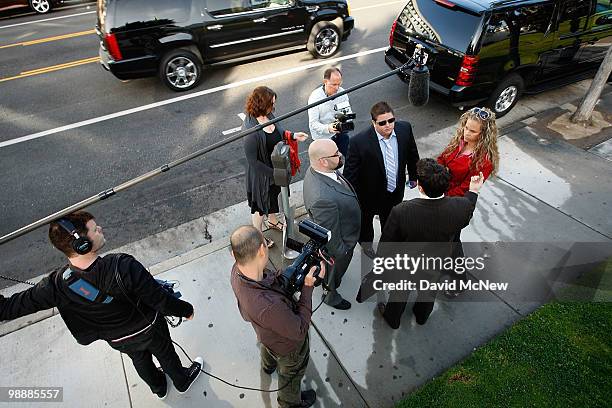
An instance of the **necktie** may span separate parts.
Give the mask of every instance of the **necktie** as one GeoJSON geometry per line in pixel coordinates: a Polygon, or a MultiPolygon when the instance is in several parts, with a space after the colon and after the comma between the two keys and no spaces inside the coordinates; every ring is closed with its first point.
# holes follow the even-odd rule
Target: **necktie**
{"type": "Polygon", "coordinates": [[[390,138],[388,139],[383,139],[385,146],[385,155],[387,183],[387,191],[392,192],[396,189],[396,175],[397,171],[395,158],[390,138]]]}

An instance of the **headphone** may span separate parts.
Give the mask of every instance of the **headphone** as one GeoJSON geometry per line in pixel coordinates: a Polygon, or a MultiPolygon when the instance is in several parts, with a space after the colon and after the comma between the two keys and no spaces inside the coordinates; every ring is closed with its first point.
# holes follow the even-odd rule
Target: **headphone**
{"type": "Polygon", "coordinates": [[[75,237],[71,244],[72,248],[76,253],[80,255],[84,255],[90,252],[93,246],[93,244],[91,240],[85,236],[80,236],[72,222],[65,218],[57,219],[58,226],[59,225],[72,236],[75,237]]]}

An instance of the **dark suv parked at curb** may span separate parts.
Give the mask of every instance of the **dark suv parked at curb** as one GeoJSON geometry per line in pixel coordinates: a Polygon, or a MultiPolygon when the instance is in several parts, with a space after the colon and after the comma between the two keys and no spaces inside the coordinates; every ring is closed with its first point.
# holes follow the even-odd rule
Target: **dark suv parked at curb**
{"type": "MultiPolygon", "coordinates": [[[[430,88],[444,95],[456,106],[472,106],[483,102],[494,110],[498,118],[505,115],[516,103],[522,93],[534,93],[587,78],[598,68],[612,39],[612,12],[609,0],[410,0],[393,24],[390,35],[390,46],[385,55],[386,63],[393,68],[402,65],[414,52],[416,44],[423,45],[428,55],[427,63],[431,76],[430,88]]],[[[400,75],[405,81],[409,77],[400,75]]]]}
{"type": "Polygon", "coordinates": [[[203,65],[240,58],[258,56],[275,50],[306,46],[315,57],[328,58],[339,49],[341,41],[346,40],[354,26],[346,0],[106,0],[98,0],[97,32],[101,40],[100,53],[102,66],[120,79],[129,79],[157,75],[172,90],[183,91],[193,88],[199,83],[203,75],[203,65]]]}

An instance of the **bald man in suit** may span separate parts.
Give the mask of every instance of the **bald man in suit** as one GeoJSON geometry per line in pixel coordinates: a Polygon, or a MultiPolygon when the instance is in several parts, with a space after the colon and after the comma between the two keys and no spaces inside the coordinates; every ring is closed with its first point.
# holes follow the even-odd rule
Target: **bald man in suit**
{"type": "Polygon", "coordinates": [[[340,295],[337,290],[353,256],[353,251],[358,241],[361,224],[361,212],[356,193],[350,184],[337,170],[343,165],[343,157],[335,143],[327,138],[313,141],[309,148],[310,167],[307,171],[304,181],[303,188],[304,204],[310,216],[314,222],[331,231],[332,235],[330,242],[326,246],[329,252],[335,259],[333,267],[325,278],[329,291],[324,299],[325,303],[339,310],[345,310],[350,308],[351,304],[340,295]]]}

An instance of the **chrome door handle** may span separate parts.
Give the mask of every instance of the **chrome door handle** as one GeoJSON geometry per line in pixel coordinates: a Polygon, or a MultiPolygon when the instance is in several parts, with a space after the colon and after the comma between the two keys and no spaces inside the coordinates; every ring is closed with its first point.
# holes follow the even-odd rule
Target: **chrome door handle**
{"type": "Polygon", "coordinates": [[[223,27],[223,25],[219,24],[218,25],[214,25],[210,26],[207,27],[208,30],[213,30],[217,31],[222,29],[223,27]]]}
{"type": "Polygon", "coordinates": [[[268,21],[268,19],[264,17],[256,19],[254,19],[253,22],[256,23],[264,23],[268,21]]]}

